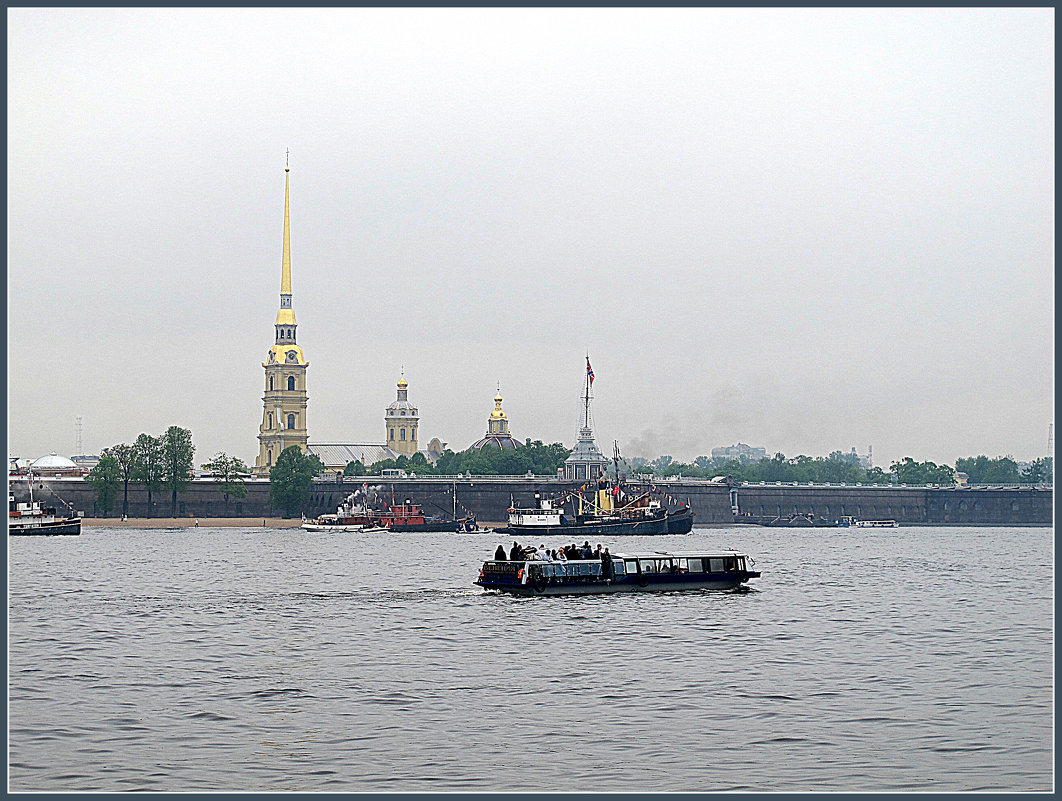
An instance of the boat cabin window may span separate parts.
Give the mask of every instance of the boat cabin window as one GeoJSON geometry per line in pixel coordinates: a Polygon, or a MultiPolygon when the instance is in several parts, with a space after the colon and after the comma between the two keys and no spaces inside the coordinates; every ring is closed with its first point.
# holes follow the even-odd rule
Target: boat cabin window
{"type": "Polygon", "coordinates": [[[708,559],[709,565],[709,572],[724,572],[724,560],[722,557],[716,558],[715,556],[708,559]]]}
{"type": "Polygon", "coordinates": [[[636,574],[638,571],[637,564],[637,560],[626,560],[624,564],[626,568],[626,573],[631,574],[636,574]]]}
{"type": "Polygon", "coordinates": [[[691,558],[687,560],[688,564],[688,569],[690,572],[697,573],[704,572],[704,566],[702,558],[691,558]]]}
{"type": "Polygon", "coordinates": [[[640,560],[641,572],[646,574],[650,574],[658,572],[656,562],[655,560],[640,560]]]}
{"type": "Polygon", "coordinates": [[[731,572],[737,570],[737,561],[736,557],[730,556],[725,558],[725,567],[726,571],[731,572]]]}
{"type": "Polygon", "coordinates": [[[612,563],[612,568],[614,575],[620,576],[625,575],[625,562],[617,560],[612,563]]]}

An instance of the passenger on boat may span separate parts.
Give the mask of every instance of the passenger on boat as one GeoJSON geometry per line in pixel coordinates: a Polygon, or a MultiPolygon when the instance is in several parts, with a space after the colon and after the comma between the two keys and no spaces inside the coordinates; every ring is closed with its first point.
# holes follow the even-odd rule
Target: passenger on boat
{"type": "Polygon", "coordinates": [[[601,554],[600,558],[602,566],[602,576],[606,579],[612,579],[612,559],[607,546],[601,554]]]}
{"type": "Polygon", "coordinates": [[[495,553],[494,558],[497,561],[506,561],[506,553],[503,545],[499,545],[495,553]]]}
{"type": "Polygon", "coordinates": [[[514,541],[512,549],[510,551],[509,557],[510,561],[522,561],[524,557],[522,548],[517,541],[514,541]]]}
{"type": "Polygon", "coordinates": [[[584,544],[580,555],[582,559],[590,559],[593,555],[593,551],[588,541],[584,541],[584,544]]]}
{"type": "Polygon", "coordinates": [[[565,553],[564,548],[556,549],[555,556],[555,561],[567,562],[567,556],[565,553]]]}

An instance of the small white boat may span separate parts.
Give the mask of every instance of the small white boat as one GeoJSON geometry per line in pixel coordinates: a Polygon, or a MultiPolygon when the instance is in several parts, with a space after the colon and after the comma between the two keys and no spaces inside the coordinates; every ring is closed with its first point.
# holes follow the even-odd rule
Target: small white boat
{"type": "Polygon", "coordinates": [[[854,522],[855,527],[870,528],[881,528],[885,527],[892,528],[899,527],[898,521],[892,520],[858,520],[854,522]]]}

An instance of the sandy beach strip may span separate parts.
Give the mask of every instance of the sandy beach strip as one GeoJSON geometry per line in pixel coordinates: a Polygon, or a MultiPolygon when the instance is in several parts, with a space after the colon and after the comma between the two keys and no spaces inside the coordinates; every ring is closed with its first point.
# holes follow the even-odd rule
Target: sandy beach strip
{"type": "Polygon", "coordinates": [[[130,518],[124,521],[120,518],[93,518],[85,517],[83,521],[83,527],[124,528],[145,529],[194,528],[197,522],[199,527],[235,527],[280,528],[297,528],[301,526],[301,518],[282,519],[278,518],[194,518],[190,517],[174,518],[155,517],[151,518],[130,518]]]}

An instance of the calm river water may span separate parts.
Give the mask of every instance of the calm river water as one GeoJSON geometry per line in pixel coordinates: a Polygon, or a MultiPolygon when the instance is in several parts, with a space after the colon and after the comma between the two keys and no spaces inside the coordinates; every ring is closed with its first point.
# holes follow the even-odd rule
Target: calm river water
{"type": "Polygon", "coordinates": [[[763,576],[749,593],[689,593],[517,599],[484,593],[470,583],[502,539],[489,535],[403,535],[305,534],[297,530],[199,528],[169,531],[88,529],[78,538],[9,537],[10,790],[273,791],[605,791],[1052,790],[1053,531],[1041,528],[903,528],[890,530],[710,529],[682,537],[630,538],[607,543],[614,551],[732,547],[752,553],[763,576]]]}

